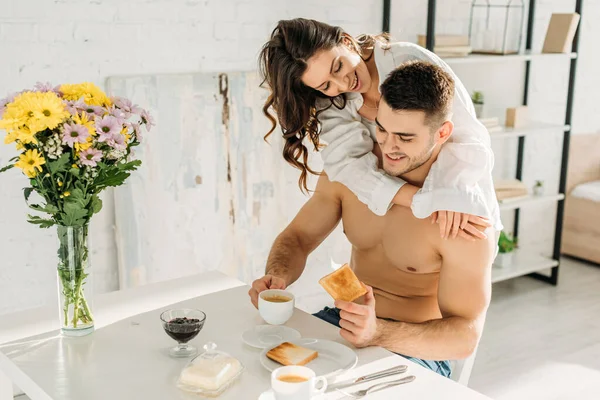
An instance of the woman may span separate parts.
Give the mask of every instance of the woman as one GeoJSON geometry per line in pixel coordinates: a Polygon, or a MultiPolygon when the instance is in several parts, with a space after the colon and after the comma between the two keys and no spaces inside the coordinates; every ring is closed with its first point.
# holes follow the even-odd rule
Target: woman
{"type": "Polygon", "coordinates": [[[392,204],[410,207],[417,218],[425,218],[431,215],[439,223],[442,236],[485,237],[474,225],[491,226],[481,216],[490,220],[496,230],[502,229],[491,176],[493,158],[488,131],[476,119],[474,109],[468,93],[458,78],[440,58],[425,49],[410,43],[390,43],[385,35],[374,36],[362,35],[355,39],[339,28],[316,21],[298,18],[279,22],[260,54],[260,66],[264,81],[271,93],[262,110],[274,125],[266,137],[274,131],[278,119],[285,141],[283,156],[288,163],[301,170],[300,186],[307,191],[307,173],[316,173],[307,165],[308,151],[303,142],[307,137],[318,151],[322,143],[328,145],[321,150],[325,170],[330,180],[344,184],[377,215],[384,215],[392,204]],[[441,66],[453,76],[456,88],[453,107],[454,130],[451,143],[445,143],[421,190],[379,170],[376,156],[371,152],[380,150],[375,145],[375,119],[380,96],[379,85],[394,68],[408,60],[424,60],[441,66]],[[276,112],[277,120],[269,112],[270,107],[276,112]]]}

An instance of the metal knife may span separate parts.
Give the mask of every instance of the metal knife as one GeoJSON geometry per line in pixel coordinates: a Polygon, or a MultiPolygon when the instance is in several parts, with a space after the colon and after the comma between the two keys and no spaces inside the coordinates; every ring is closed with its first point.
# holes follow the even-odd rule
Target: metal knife
{"type": "Polygon", "coordinates": [[[394,367],[388,369],[356,378],[350,379],[343,381],[337,382],[327,386],[326,392],[329,392],[338,389],[344,388],[355,385],[394,375],[403,373],[407,371],[407,365],[402,365],[394,367]]]}

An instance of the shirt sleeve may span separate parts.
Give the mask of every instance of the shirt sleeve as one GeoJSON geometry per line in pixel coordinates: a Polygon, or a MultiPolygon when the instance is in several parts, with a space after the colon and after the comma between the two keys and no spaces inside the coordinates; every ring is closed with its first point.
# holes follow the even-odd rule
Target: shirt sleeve
{"type": "Polygon", "coordinates": [[[476,117],[474,107],[466,88],[446,63],[435,54],[414,44],[404,44],[405,48],[397,53],[403,55],[395,58],[395,63],[416,59],[430,62],[441,67],[451,75],[455,83],[455,92],[452,109],[452,118],[454,129],[450,140],[445,143],[422,188],[413,198],[411,209],[417,218],[426,218],[436,211],[452,211],[476,215],[492,219],[497,219],[495,210],[497,203],[493,190],[481,190],[493,186],[492,175],[494,160],[489,133],[476,117]]]}
{"type": "Polygon", "coordinates": [[[380,170],[377,156],[372,153],[374,142],[368,129],[362,122],[360,117],[351,104],[346,104],[345,108],[340,110],[333,105],[320,113],[318,117],[321,124],[321,130],[320,139],[327,145],[321,152],[325,170],[330,180],[342,183],[356,195],[359,200],[368,206],[371,211],[377,215],[384,215],[392,205],[393,198],[405,182],[401,179],[387,175],[384,171],[380,170]]]}

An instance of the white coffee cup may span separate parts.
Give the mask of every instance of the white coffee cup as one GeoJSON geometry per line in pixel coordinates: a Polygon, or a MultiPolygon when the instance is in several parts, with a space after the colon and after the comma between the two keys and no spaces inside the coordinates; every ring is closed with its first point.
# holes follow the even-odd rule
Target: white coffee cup
{"type": "Polygon", "coordinates": [[[259,314],[268,324],[275,325],[279,325],[283,324],[289,320],[293,314],[295,303],[295,298],[292,293],[284,290],[274,289],[270,289],[264,291],[259,294],[258,305],[259,314]],[[289,301],[279,302],[264,300],[274,296],[285,297],[290,299],[289,301]]]}
{"type": "Polygon", "coordinates": [[[327,387],[327,380],[323,377],[316,377],[314,371],[307,367],[303,366],[285,366],[274,370],[271,375],[271,386],[276,400],[310,400],[316,395],[324,393],[327,387]],[[281,377],[289,377],[300,378],[298,382],[281,381],[281,377]],[[306,380],[301,381],[302,378],[306,380]]]}

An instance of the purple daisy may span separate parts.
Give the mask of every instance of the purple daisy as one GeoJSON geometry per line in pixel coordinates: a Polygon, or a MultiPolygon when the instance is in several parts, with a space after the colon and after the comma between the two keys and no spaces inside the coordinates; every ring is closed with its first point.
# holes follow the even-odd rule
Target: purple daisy
{"type": "Polygon", "coordinates": [[[113,105],[107,109],[109,115],[114,116],[118,120],[121,125],[125,123],[125,121],[129,118],[131,114],[122,110],[117,107],[113,105]]]}
{"type": "Polygon", "coordinates": [[[149,114],[147,110],[143,110],[140,115],[142,119],[142,123],[144,123],[148,132],[150,131],[152,127],[156,125],[153,117],[149,114]]]}
{"type": "Polygon", "coordinates": [[[125,139],[123,135],[119,133],[115,133],[117,134],[113,134],[111,139],[107,140],[107,143],[112,147],[117,150],[124,150],[126,147],[125,139]]]}
{"type": "Polygon", "coordinates": [[[0,117],[1,119],[3,115],[6,110],[6,106],[14,100],[17,95],[17,93],[15,93],[8,95],[6,98],[0,99],[0,117]]]}
{"type": "Polygon", "coordinates": [[[74,101],[66,101],[64,102],[67,109],[72,115],[77,115],[84,111],[88,108],[87,104],[83,101],[83,98],[78,99],[80,100],[74,101]]]}
{"type": "Polygon", "coordinates": [[[34,87],[34,91],[41,92],[53,92],[60,95],[60,89],[59,91],[60,86],[52,86],[49,82],[43,83],[41,82],[37,82],[34,87]]]}
{"type": "Polygon", "coordinates": [[[133,132],[138,142],[141,142],[142,140],[141,127],[139,123],[129,123],[128,126],[133,132]]]}
{"type": "Polygon", "coordinates": [[[98,139],[99,142],[104,142],[112,139],[114,134],[120,134],[120,130],[122,129],[122,125],[120,124],[118,119],[113,116],[108,115],[101,118],[96,117],[96,130],[100,135],[98,139]]]}
{"type": "Polygon", "coordinates": [[[81,152],[80,155],[81,164],[88,166],[93,167],[97,166],[97,162],[101,160],[102,158],[102,152],[99,150],[93,148],[89,148],[81,152]]]}
{"type": "Polygon", "coordinates": [[[63,127],[62,141],[70,147],[72,148],[75,143],[85,143],[90,134],[88,130],[85,126],[77,124],[65,124],[63,127]]]}
{"type": "Polygon", "coordinates": [[[130,114],[137,114],[137,115],[141,114],[143,110],[137,105],[133,104],[129,99],[121,97],[115,96],[111,98],[111,99],[115,105],[117,107],[125,112],[125,113],[130,114]]]}
{"type": "Polygon", "coordinates": [[[82,110],[87,113],[90,118],[97,116],[101,117],[106,113],[106,109],[100,106],[90,105],[86,104],[84,109],[82,110]]]}

